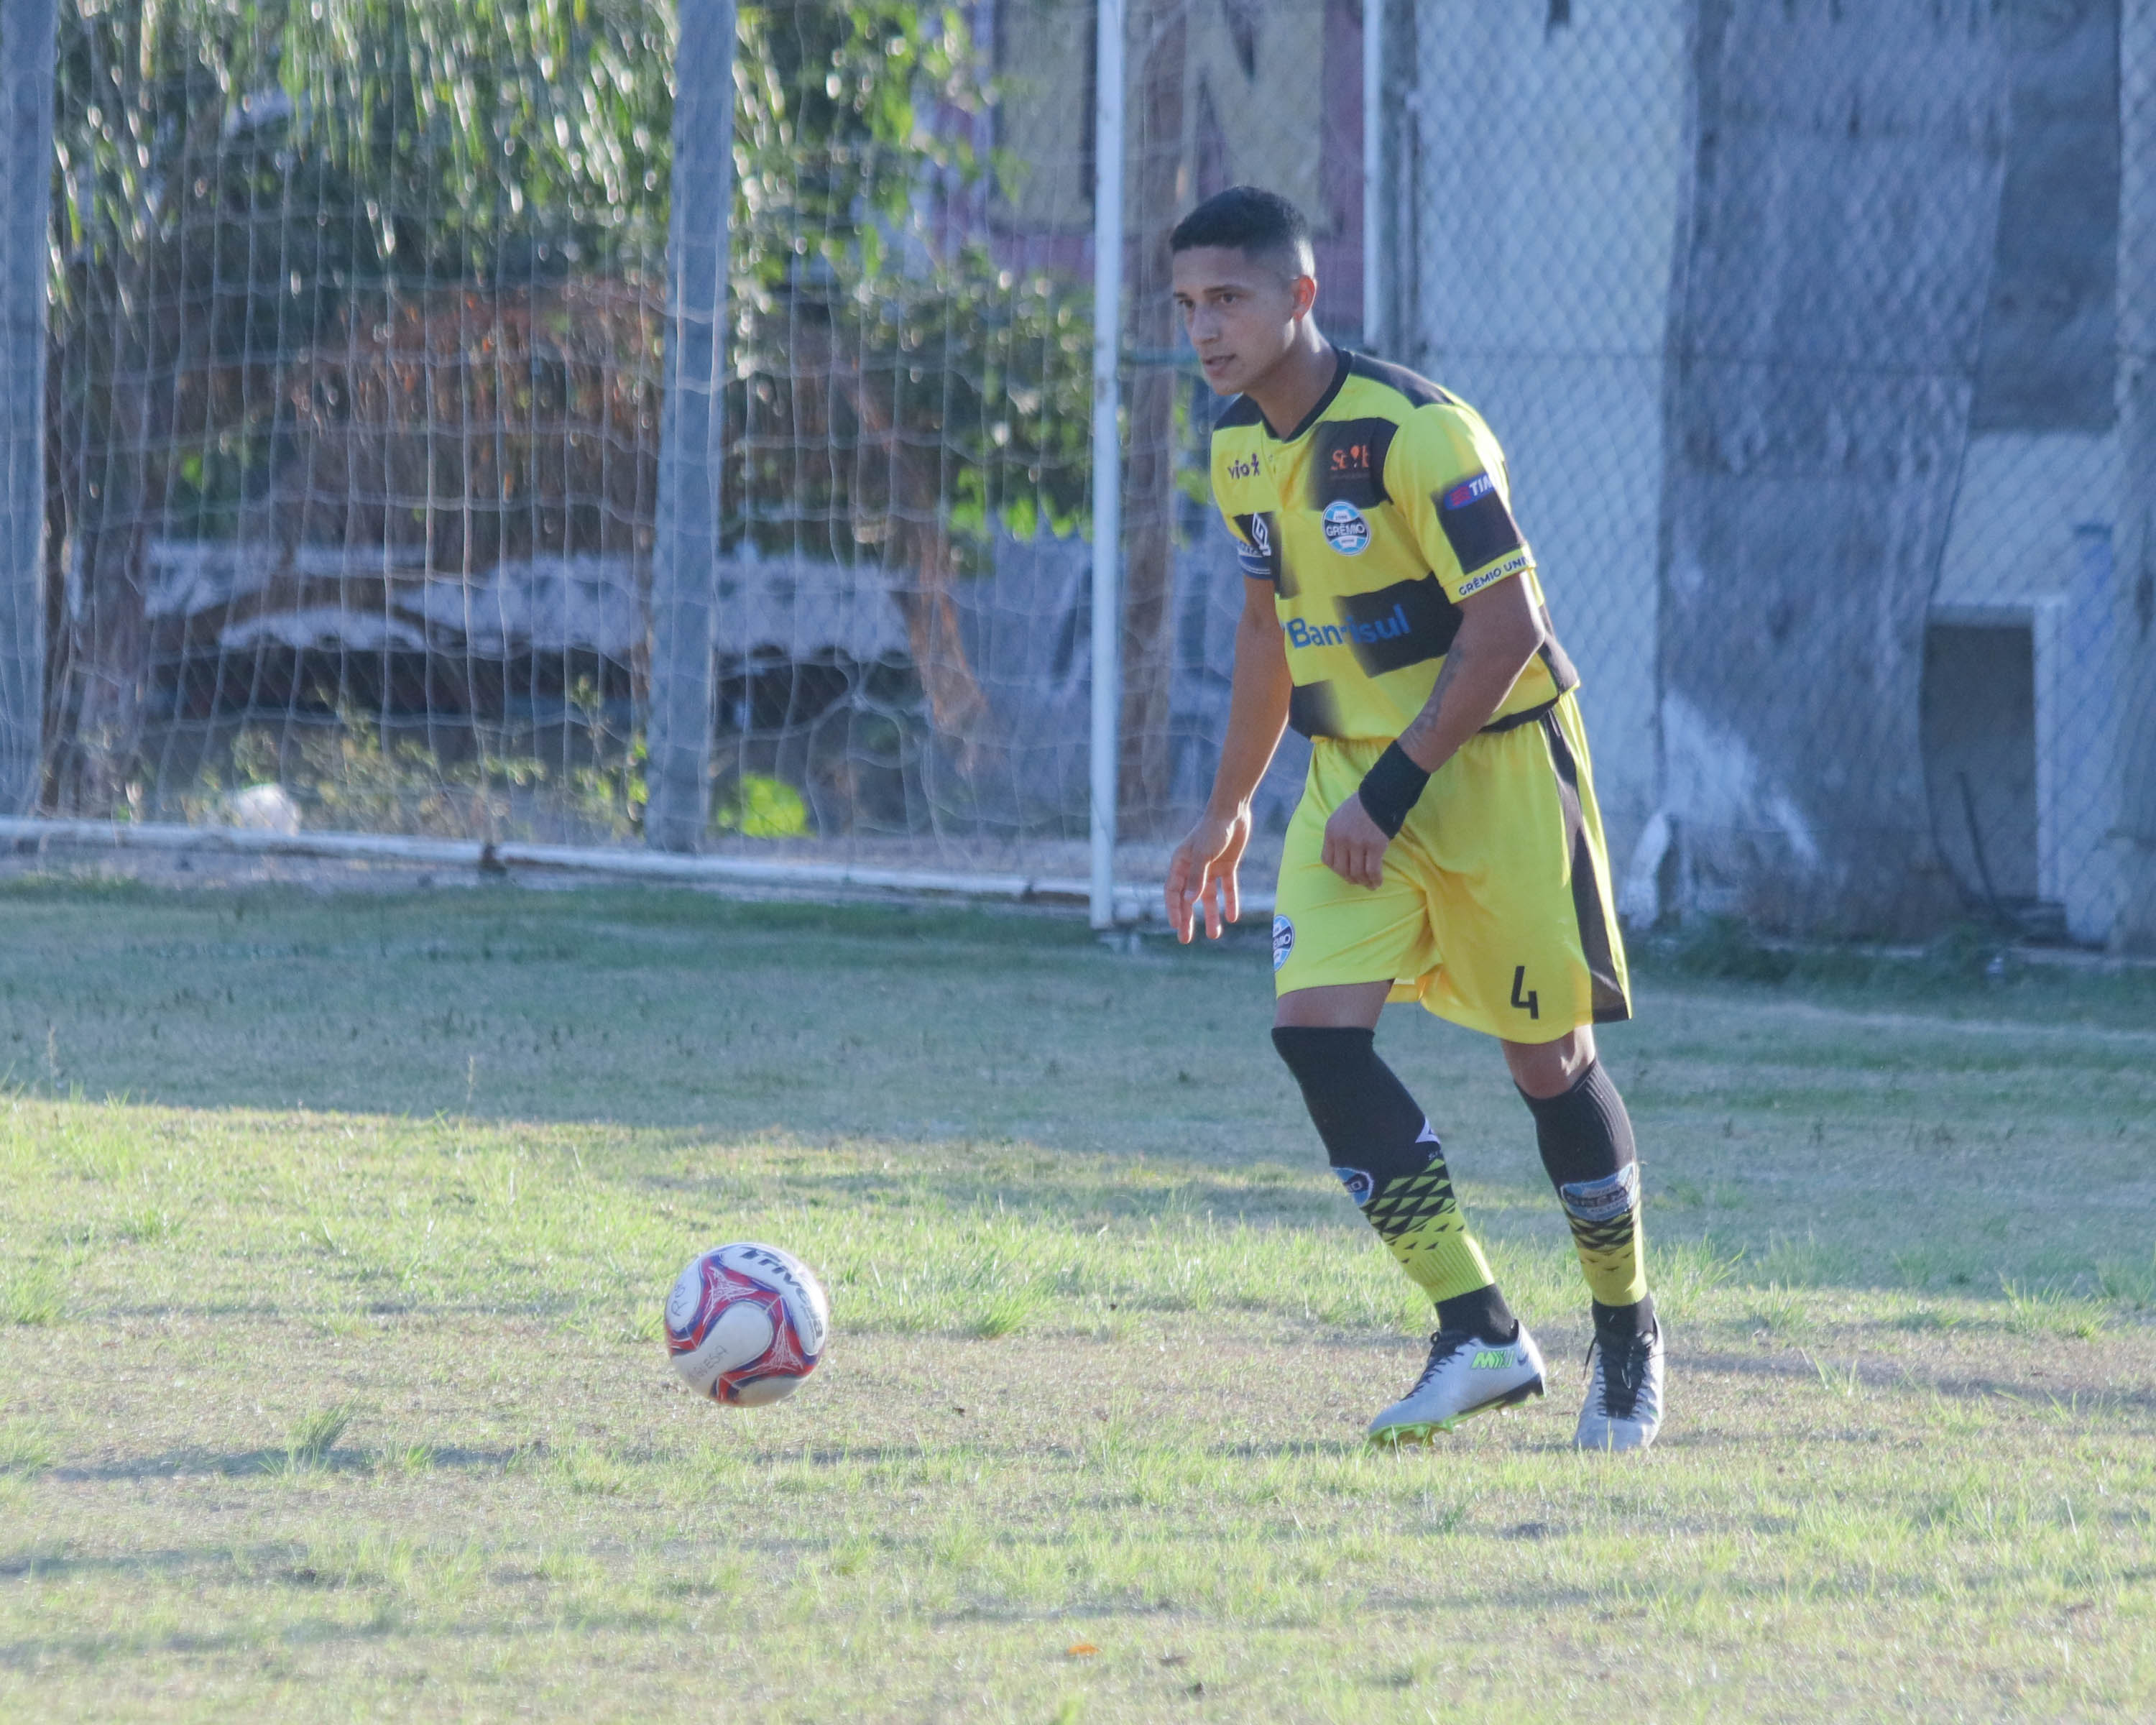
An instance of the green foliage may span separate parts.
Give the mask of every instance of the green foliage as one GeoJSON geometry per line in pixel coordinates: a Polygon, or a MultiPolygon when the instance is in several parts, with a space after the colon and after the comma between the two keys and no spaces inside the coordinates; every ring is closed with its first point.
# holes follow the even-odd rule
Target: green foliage
{"type": "MultiPolygon", "coordinates": [[[[135,7],[64,4],[58,81],[56,319],[80,462],[118,439],[151,454],[136,491],[102,496],[100,513],[157,507],[185,529],[230,532],[241,501],[266,484],[291,404],[276,372],[316,341],[341,351],[424,288],[445,283],[516,295],[571,275],[638,283],[654,300],[667,214],[675,16],[654,1],[324,0],[307,5],[201,0],[135,7]],[[170,387],[126,388],[137,372],[170,387]]],[[[942,210],[988,195],[991,169],[968,138],[992,97],[963,7],[802,0],[739,8],[732,287],[734,509],[752,499],[758,536],[848,556],[889,536],[881,518],[921,500],[860,490],[845,450],[865,434],[927,449],[930,511],[976,538],[997,518],[1068,528],[1083,506],[1089,331],[1082,296],[1002,270],[981,247],[950,243],[942,210]],[[829,462],[759,459],[741,434],[757,428],[834,444],[829,462]],[[850,356],[842,401],[793,399],[818,352],[850,356]]]]}
{"type": "Polygon", "coordinates": [[[952,244],[940,228],[943,208],[988,193],[991,171],[952,121],[983,113],[993,98],[963,8],[878,0],[876,4],[744,6],[737,66],[735,221],[731,233],[736,386],[729,425],[740,427],[727,498],[740,501],[737,528],[770,548],[842,557],[884,552],[904,521],[933,521],[953,542],[928,553],[963,567],[983,562],[986,536],[999,521],[1018,533],[1072,531],[1084,513],[1090,431],[1090,307],[1084,295],[1042,274],[1020,279],[978,244],[952,244]]]}
{"type": "Polygon", "coordinates": [[[0,1323],[44,1328],[59,1323],[64,1310],[64,1291],[59,1278],[48,1266],[33,1265],[19,1267],[0,1286],[0,1323]]]}
{"type": "Polygon", "coordinates": [[[64,434],[79,470],[109,475],[100,487],[62,486],[66,505],[98,523],[156,508],[180,531],[231,532],[240,502],[268,483],[289,402],[279,368],[340,328],[372,329],[394,285],[444,281],[493,286],[581,272],[635,275],[664,229],[672,27],[670,10],[641,0],[545,0],[511,7],[421,0],[316,0],[309,4],[184,0],[147,7],[75,3],[62,6],[57,72],[54,294],[64,434]],[[130,447],[133,461],[101,459],[112,444],[130,447]]]}
{"type": "Polygon", "coordinates": [[[747,838],[783,839],[803,836],[808,830],[808,810],[800,793],[784,781],[765,775],[744,773],[735,780],[725,795],[715,800],[712,822],[720,831],[736,832],[747,838]]]}
{"type": "Polygon", "coordinates": [[[55,1450],[48,1435],[32,1422],[16,1420],[0,1425],[0,1476],[35,1476],[51,1466],[55,1450]]]}
{"type": "MultiPolygon", "coordinates": [[[[347,711],[333,726],[292,730],[283,744],[268,730],[250,726],[235,742],[232,762],[236,783],[279,783],[291,794],[311,828],[451,837],[507,836],[515,821],[512,793],[535,787],[547,777],[545,766],[535,759],[483,752],[468,761],[451,761],[416,740],[387,735],[364,714],[347,711]]],[[[216,778],[205,774],[206,798],[181,800],[190,818],[206,819],[218,790],[216,778]]]]}

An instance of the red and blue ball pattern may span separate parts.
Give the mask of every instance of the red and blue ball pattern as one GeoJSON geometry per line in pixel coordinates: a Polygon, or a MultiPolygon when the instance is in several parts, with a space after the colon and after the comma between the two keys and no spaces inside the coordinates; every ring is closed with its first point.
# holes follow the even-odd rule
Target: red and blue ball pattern
{"type": "Polygon", "coordinates": [[[814,1274],[792,1254],[760,1243],[742,1241],[703,1252],[680,1273],[667,1301],[665,1324],[669,1354],[675,1368],[694,1389],[726,1404],[748,1406],[768,1404],[792,1394],[820,1362],[829,1337],[829,1299],[814,1274]]]}

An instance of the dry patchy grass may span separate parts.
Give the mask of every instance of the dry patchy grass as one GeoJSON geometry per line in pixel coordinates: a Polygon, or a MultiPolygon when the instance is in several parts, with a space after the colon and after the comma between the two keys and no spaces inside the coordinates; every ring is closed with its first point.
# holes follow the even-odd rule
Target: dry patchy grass
{"type": "Polygon", "coordinates": [[[1430,1454],[1367,1454],[1360,1426],[1416,1369],[1421,1313],[1339,1199],[1268,1051],[1260,953],[1109,955],[1056,923],[730,907],[686,895],[191,897],[28,887],[0,897],[0,1047],[17,1050],[0,1143],[0,1713],[35,1717],[654,1717],[701,1708],[783,1719],[1286,1720],[2140,1717],[2156,1711],[2156,1266],[2148,1245],[2156,1037],[2110,985],[2076,1029],[2076,998],[1901,994],[1677,982],[1648,990],[1642,1021],[1606,1039],[1648,1153],[1656,1280],[1675,1336],[1671,1425],[1648,1457],[1583,1458],[1566,1448],[1584,1332],[1578,1277],[1519,1111],[1486,1048],[1402,1014],[1383,1040],[1445,1129],[1471,1208],[1559,1373],[1552,1404],[1476,1424],[1430,1454]],[[829,1364],[793,1403],[744,1415],[698,1403],[672,1381],[654,1338],[657,1301],[696,1246],[761,1235],[802,1251],[831,1282],[838,1334],[829,1364]]]}

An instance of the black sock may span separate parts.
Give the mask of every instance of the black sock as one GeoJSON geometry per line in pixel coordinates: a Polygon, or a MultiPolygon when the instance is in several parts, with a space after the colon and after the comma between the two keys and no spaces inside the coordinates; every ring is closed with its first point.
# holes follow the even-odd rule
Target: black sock
{"type": "Polygon", "coordinates": [[[1495,1283],[1474,1292],[1437,1302],[1438,1327],[1440,1331],[1466,1332],[1489,1343],[1504,1344],[1517,1339],[1519,1323],[1495,1283]]]}
{"type": "MultiPolygon", "coordinates": [[[[1375,1052],[1373,1031],[1357,1028],[1287,1026],[1272,1031],[1276,1047],[1297,1080],[1336,1173],[1399,1264],[1440,1307],[1441,1329],[1455,1327],[1442,1315],[1453,1306],[1482,1322],[1494,1313],[1512,1324],[1479,1246],[1467,1230],[1455,1199],[1440,1144],[1423,1111],[1375,1052]]],[[[1494,1342],[1510,1340],[1508,1332],[1488,1336],[1494,1342]]]]}

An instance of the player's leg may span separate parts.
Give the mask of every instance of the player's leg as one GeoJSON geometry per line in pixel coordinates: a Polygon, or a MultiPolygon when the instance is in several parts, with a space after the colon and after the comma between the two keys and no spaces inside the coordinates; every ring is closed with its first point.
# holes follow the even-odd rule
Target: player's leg
{"type": "Polygon", "coordinates": [[[1421,1108],[1374,1050],[1374,1026],[1389,995],[1407,993],[1435,963],[1424,897],[1410,872],[1388,865],[1384,883],[1374,891],[1348,885],[1319,860],[1324,822],[1339,797],[1352,793],[1367,764],[1349,745],[1329,744],[1315,750],[1310,785],[1284,845],[1275,934],[1276,1050],[1297,1081],[1335,1171],[1398,1262],[1433,1301],[1439,1321],[1429,1365],[1410,1395],[1378,1416],[1370,1435],[1380,1442],[1424,1437],[1486,1407],[1506,1405],[1543,1391],[1541,1358],[1507,1307],[1460,1209],[1439,1139],[1421,1108]]]}
{"type": "Polygon", "coordinates": [[[1512,1315],[1458,1205],[1440,1142],[1424,1111],[1374,1049],[1374,1024],[1391,985],[1382,982],[1312,988],[1281,996],[1273,1036],[1276,1049],[1298,1081],[1335,1172],[1402,1268],[1434,1302],[1438,1319],[1425,1368],[1407,1394],[1375,1416],[1368,1433],[1373,1441],[1389,1445],[1424,1440],[1476,1413],[1515,1404],[1544,1391],[1544,1368],[1532,1338],[1512,1315]]]}
{"type": "Polygon", "coordinates": [[[1590,1384],[1578,1434],[1581,1446],[1599,1449],[1636,1449],[1650,1442],[1660,1423],[1664,1344],[1646,1281],[1638,1163],[1633,1132],[1623,1098],[1597,1055],[1591,1028],[1581,1025],[1555,1043],[1503,1043],[1507,1065],[1535,1122],[1538,1151],[1567,1217],[1590,1297],[1594,1338],[1590,1356],[1590,1384]]]}
{"type": "Polygon", "coordinates": [[[1436,1307],[1440,1328],[1471,1332],[1494,1343],[1512,1340],[1517,1327],[1458,1204],[1440,1140],[1420,1106],[1374,1049],[1374,1026],[1391,984],[1379,982],[1299,990],[1280,997],[1272,1036],[1276,1049],[1297,1081],[1333,1169],[1397,1261],[1436,1307]]]}
{"type": "Polygon", "coordinates": [[[1445,963],[1424,999],[1432,1011],[1497,1037],[1536,1121],[1538,1146],[1573,1229],[1596,1322],[1589,1403],[1578,1439],[1590,1447],[1640,1447],[1651,1441],[1660,1421],[1663,1344],[1645,1284],[1636,1153],[1621,1098],[1596,1059],[1593,1025],[1630,1016],[1629,988],[1579,716],[1568,697],[1537,724],[1474,739],[1448,767],[1438,805],[1410,828],[1433,854],[1433,911],[1445,949],[1445,963]]]}

